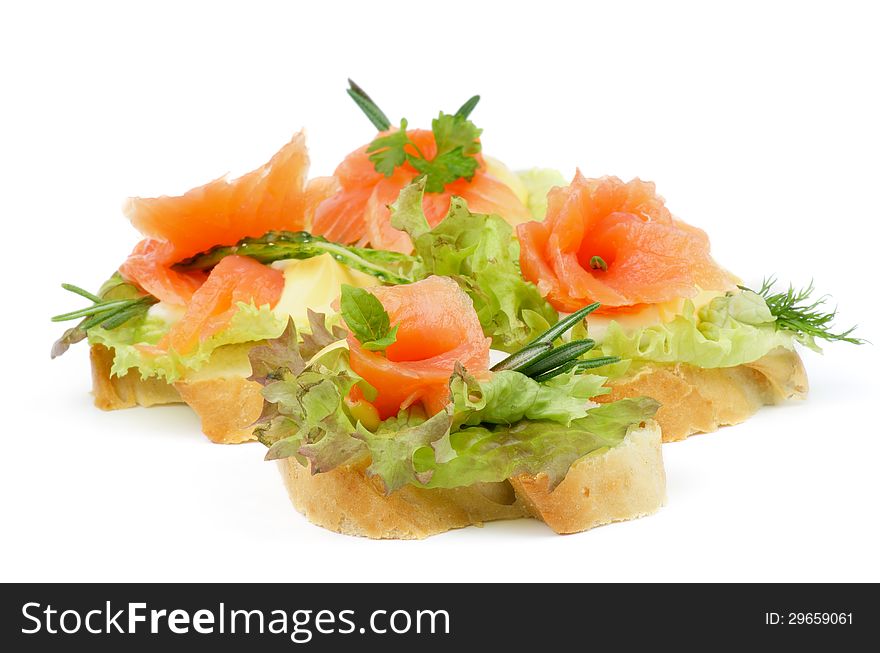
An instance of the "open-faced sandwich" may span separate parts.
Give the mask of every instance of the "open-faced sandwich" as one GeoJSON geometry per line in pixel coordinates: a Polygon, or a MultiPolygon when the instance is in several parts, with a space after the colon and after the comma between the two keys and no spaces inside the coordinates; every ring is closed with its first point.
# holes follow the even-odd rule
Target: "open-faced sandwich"
{"type": "Polygon", "coordinates": [[[340,308],[343,327],[328,328],[323,315],[312,314],[312,331],[299,336],[292,320],[282,336],[250,350],[252,379],[264,385],[265,404],[256,431],[272,459],[278,459],[293,504],[313,522],[337,532],[380,538],[416,538],[490,520],[535,516],[558,533],[569,533],[654,512],[665,500],[665,482],[655,401],[638,397],[598,405],[589,399],[607,392],[603,377],[585,373],[603,362],[583,361],[578,356],[591,348],[589,341],[552,345],[592,309],[588,308],[537,337],[532,343],[490,367],[490,346],[470,297],[449,277],[433,275],[412,284],[364,289],[343,285],[340,308]]]}
{"type": "Polygon", "coordinates": [[[82,339],[90,343],[95,403],[104,410],[184,401],[200,415],[204,432],[215,442],[262,441],[281,462],[295,504],[314,521],[336,530],[380,537],[418,537],[474,522],[527,515],[538,516],[562,533],[651,512],[663,501],[663,475],[658,439],[675,440],[744,420],[760,406],[805,395],[808,382],[795,345],[818,349],[816,339],[861,341],[830,329],[834,316],[806,291],[774,292],[770,281],[753,292],[712,260],[706,233],[672,216],[650,182],[576,176],[569,183],[549,169],[515,173],[481,153],[480,131],[469,118],[478,96],[452,114],[441,113],[428,130],[398,129],[354,83],[348,92],[380,132],[374,140],[350,153],[331,176],[309,179],[304,135],[298,133],[267,164],[235,180],[218,179],[178,197],[129,199],[124,212],[145,237],[97,293],[64,284],[90,304],[52,319],[79,321],[53,346],[53,357],[82,339]],[[507,358],[490,367],[490,347],[497,358],[507,358]]]}

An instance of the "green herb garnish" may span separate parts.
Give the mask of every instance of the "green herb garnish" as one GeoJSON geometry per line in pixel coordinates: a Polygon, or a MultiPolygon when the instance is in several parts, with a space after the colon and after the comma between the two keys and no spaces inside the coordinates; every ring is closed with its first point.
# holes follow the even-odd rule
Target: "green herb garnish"
{"type": "Polygon", "coordinates": [[[149,307],[157,302],[156,298],[148,295],[131,298],[103,298],[72,284],[62,284],[62,288],[90,300],[93,304],[85,308],[51,317],[52,322],[68,321],[83,318],[76,326],[66,330],[59,340],[54,343],[51,352],[52,358],[62,355],[70,346],[85,339],[89,329],[99,326],[108,330],[116,328],[134,318],[145,314],[149,307]]]}
{"type": "MultiPolygon", "coordinates": [[[[414,168],[426,179],[425,192],[434,193],[444,192],[445,186],[462,178],[470,181],[479,167],[479,162],[475,157],[481,150],[479,138],[482,131],[469,120],[469,116],[480,100],[480,95],[474,95],[453,114],[440,113],[431,123],[436,145],[436,153],[430,160],[407,135],[408,121],[401,118],[399,130],[376,138],[368,147],[369,158],[377,171],[387,177],[391,176],[397,168],[408,162],[414,168]]],[[[349,80],[350,86],[347,92],[380,131],[387,131],[390,127],[390,122],[385,114],[357,84],[349,80]]]]}
{"type": "Polygon", "coordinates": [[[519,372],[540,382],[546,381],[567,372],[573,371],[578,372],[618,362],[620,358],[612,356],[587,359],[580,359],[583,355],[594,348],[596,343],[590,339],[576,340],[554,347],[552,343],[584,319],[600,306],[597,302],[583,308],[562,319],[525,346],[491,368],[495,372],[510,370],[519,372]]]}
{"type": "Polygon", "coordinates": [[[382,111],[362,88],[350,79],[348,80],[350,87],[347,91],[348,95],[352,98],[379,131],[385,131],[389,129],[391,125],[390,121],[382,111]]]}
{"type": "MultiPolygon", "coordinates": [[[[827,294],[814,300],[810,299],[814,291],[813,281],[805,288],[797,291],[791,284],[786,291],[774,293],[772,289],[776,282],[775,276],[763,280],[760,290],[754,291],[764,299],[771,313],[775,318],[775,324],[778,329],[790,331],[802,336],[822,339],[828,341],[842,341],[854,344],[864,344],[865,340],[851,336],[856,326],[839,333],[832,332],[832,323],[838,313],[836,308],[828,312],[822,309],[828,299],[827,294]]],[[[740,285],[741,290],[751,290],[740,285]]]]}
{"type": "Polygon", "coordinates": [[[545,342],[551,343],[587,317],[591,313],[599,308],[600,304],[595,302],[561,319],[553,326],[549,328],[538,336],[529,344],[545,342]]]}
{"type": "Polygon", "coordinates": [[[342,318],[364,349],[371,351],[382,351],[395,342],[398,326],[390,326],[390,318],[379,300],[371,293],[361,288],[357,288],[346,284],[342,286],[340,305],[342,318]]]}

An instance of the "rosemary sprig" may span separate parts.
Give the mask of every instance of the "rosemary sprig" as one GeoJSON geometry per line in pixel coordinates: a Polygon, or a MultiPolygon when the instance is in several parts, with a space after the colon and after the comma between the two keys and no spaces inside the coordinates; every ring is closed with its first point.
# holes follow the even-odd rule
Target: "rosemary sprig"
{"type": "MultiPolygon", "coordinates": [[[[350,78],[348,79],[349,87],[346,92],[363,112],[374,126],[380,131],[387,131],[391,126],[391,121],[366,92],[366,91],[350,78]]],[[[479,95],[475,95],[470,98],[458,109],[454,115],[462,118],[467,119],[481,99],[479,95]]]]}
{"type": "Polygon", "coordinates": [[[548,329],[533,340],[530,344],[545,342],[552,342],[557,339],[587,317],[591,313],[599,308],[600,304],[596,302],[575,312],[560,320],[553,326],[548,329]]]}
{"type": "Polygon", "coordinates": [[[480,99],[480,95],[475,95],[470,98],[456,111],[455,115],[463,118],[467,119],[479,102],[481,98],[480,99]]]}
{"type": "Polygon", "coordinates": [[[581,371],[592,369],[619,362],[620,358],[613,356],[606,356],[589,359],[571,361],[559,367],[539,375],[533,377],[536,382],[543,382],[562,374],[572,370],[581,371]]]}
{"type": "MultiPolygon", "coordinates": [[[[776,318],[775,323],[777,328],[794,332],[798,335],[822,339],[828,341],[842,341],[854,344],[864,344],[865,340],[851,336],[856,326],[839,333],[832,332],[832,325],[837,313],[836,307],[829,312],[822,308],[830,297],[826,295],[811,300],[814,290],[814,285],[812,280],[806,288],[797,291],[791,284],[785,292],[771,292],[776,282],[776,277],[764,278],[759,291],[751,291],[763,297],[772,315],[776,318]]],[[[750,289],[740,285],[741,290],[750,290],[750,289]]]]}
{"type": "Polygon", "coordinates": [[[150,306],[159,300],[149,295],[126,299],[102,298],[79,287],[71,284],[62,284],[62,288],[68,291],[81,296],[91,301],[92,305],[85,308],[54,316],[50,319],[54,322],[61,322],[83,318],[77,325],[65,331],[59,339],[53,345],[51,352],[52,359],[62,355],[70,346],[85,339],[89,329],[99,326],[106,329],[115,329],[130,320],[145,313],[150,306]]]}
{"type": "Polygon", "coordinates": [[[525,346],[519,350],[513,353],[492,367],[492,371],[514,370],[530,362],[538,356],[552,349],[552,343],[546,342],[536,342],[525,346]]]}
{"type": "Polygon", "coordinates": [[[494,371],[513,370],[530,377],[539,382],[546,381],[559,375],[573,370],[577,372],[619,362],[620,358],[611,356],[583,359],[579,358],[594,348],[596,343],[592,339],[577,340],[553,347],[553,342],[580,322],[599,307],[599,303],[594,303],[564,318],[541,334],[525,346],[491,368],[494,371]]]}
{"type": "Polygon", "coordinates": [[[287,259],[307,259],[326,253],[347,266],[375,277],[384,283],[397,285],[411,283],[414,279],[411,273],[416,264],[416,258],[395,252],[341,245],[304,231],[272,231],[256,238],[245,238],[230,246],[217,246],[178,263],[174,267],[181,270],[202,270],[212,268],[224,257],[235,254],[250,257],[264,264],[287,259]]]}
{"type": "Polygon", "coordinates": [[[579,357],[595,347],[595,341],[588,339],[568,342],[537,356],[517,370],[526,375],[533,377],[545,374],[579,359],[579,357]]]}
{"type": "Polygon", "coordinates": [[[346,90],[348,94],[365,114],[374,126],[380,131],[385,131],[389,129],[391,125],[390,120],[363,89],[349,78],[348,80],[350,88],[346,90]]]}

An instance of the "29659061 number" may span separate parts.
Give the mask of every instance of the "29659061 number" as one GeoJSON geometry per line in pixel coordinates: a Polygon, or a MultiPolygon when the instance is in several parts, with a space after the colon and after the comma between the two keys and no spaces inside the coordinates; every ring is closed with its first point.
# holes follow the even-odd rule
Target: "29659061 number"
{"type": "Polygon", "coordinates": [[[849,612],[793,612],[787,613],[767,612],[765,615],[765,624],[774,625],[852,625],[853,621],[853,613],[849,612]]]}

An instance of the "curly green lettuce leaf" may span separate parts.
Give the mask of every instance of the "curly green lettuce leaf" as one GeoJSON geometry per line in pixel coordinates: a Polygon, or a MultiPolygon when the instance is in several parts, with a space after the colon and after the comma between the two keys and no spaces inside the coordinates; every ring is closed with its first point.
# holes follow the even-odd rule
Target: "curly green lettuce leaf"
{"type": "Polygon", "coordinates": [[[638,362],[673,363],[682,362],[705,368],[731,367],[754,361],[778,347],[792,349],[796,340],[793,334],[776,328],[774,317],[761,297],[749,290],[738,293],[730,293],[714,299],[698,311],[690,301],[686,302],[680,314],[668,322],[628,331],[615,322],[611,323],[602,339],[601,348],[603,353],[638,362]]]}
{"type": "Polygon", "coordinates": [[[428,224],[422,209],[424,185],[423,181],[405,186],[392,208],[392,225],[408,233],[413,240],[416,253],[422,261],[421,276],[442,275],[455,279],[472,300],[485,334],[493,339],[493,347],[506,351],[515,351],[558,320],[558,315],[540,294],[535,286],[522,278],[519,268],[519,244],[509,224],[497,216],[471,213],[461,198],[453,198],[447,216],[433,230],[428,224]]]}
{"type": "Polygon", "coordinates": [[[543,220],[546,214],[547,206],[547,194],[555,186],[566,186],[568,182],[558,170],[535,168],[530,170],[520,171],[516,173],[526,189],[528,198],[527,206],[535,220],[543,220]]]}
{"type": "Polygon", "coordinates": [[[391,434],[360,432],[370,450],[372,461],[367,473],[380,477],[389,493],[407,484],[428,488],[453,488],[481,482],[498,482],[521,474],[536,475],[546,473],[551,491],[562,481],[573,463],[584,456],[600,449],[616,446],[622,442],[630,428],[652,418],[660,404],[648,398],[626,399],[592,408],[586,416],[572,421],[570,425],[544,420],[522,420],[512,425],[479,425],[455,430],[450,427],[452,416],[449,411],[436,415],[427,421],[408,428],[405,439],[399,440],[391,434]]]}
{"type": "Polygon", "coordinates": [[[360,426],[357,435],[370,451],[371,463],[365,472],[369,475],[379,477],[384,485],[386,493],[390,493],[408,484],[422,487],[429,481],[432,474],[430,470],[417,470],[414,464],[414,455],[418,450],[430,448],[431,444],[448,435],[453,421],[449,410],[438,413],[427,420],[420,416],[413,419],[408,418],[406,413],[385,421],[382,426],[374,434],[360,426]]]}
{"type": "Polygon", "coordinates": [[[99,327],[88,329],[89,344],[104,345],[114,351],[114,360],[111,370],[112,375],[123,376],[131,370],[136,370],[142,379],[158,377],[169,383],[173,383],[188,373],[196,371],[206,365],[217,350],[225,346],[262,340],[279,336],[285,328],[285,322],[266,306],[257,307],[242,302],[226,328],[199,343],[191,352],[180,354],[172,350],[159,353],[144,349],[141,345],[156,345],[168,331],[170,323],[160,317],[149,313],[110,330],[99,327]]]}
{"type": "Polygon", "coordinates": [[[573,420],[585,417],[594,404],[590,401],[592,397],[608,393],[610,389],[603,386],[606,377],[589,374],[576,374],[572,372],[559,375],[544,383],[540,383],[525,375],[511,370],[496,372],[488,380],[480,381],[458,365],[450,380],[451,403],[453,407],[453,419],[456,426],[474,426],[481,423],[512,425],[524,419],[553,421],[568,426],[573,420]]]}

